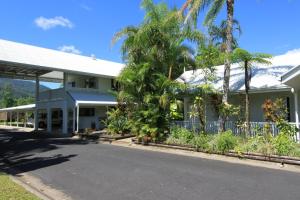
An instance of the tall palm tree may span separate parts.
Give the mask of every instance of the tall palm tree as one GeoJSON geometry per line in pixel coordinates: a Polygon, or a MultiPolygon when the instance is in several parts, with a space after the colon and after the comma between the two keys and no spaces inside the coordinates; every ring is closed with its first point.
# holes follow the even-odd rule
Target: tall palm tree
{"type": "MultiPolygon", "coordinates": [[[[230,56],[232,52],[233,30],[233,26],[234,0],[186,0],[186,1],[181,10],[182,14],[186,9],[189,9],[186,19],[192,19],[196,24],[199,13],[203,8],[209,7],[209,10],[205,18],[204,23],[206,25],[212,24],[221,9],[226,3],[227,15],[226,42],[226,47],[225,52],[227,55],[225,58],[224,72],[223,91],[222,103],[227,105],[228,101],[229,86],[230,76],[230,71],[231,63],[230,56]]],[[[225,119],[220,116],[219,118],[220,126],[219,131],[221,132],[225,130],[225,119]]]]}
{"type": "MultiPolygon", "coordinates": [[[[219,48],[221,52],[225,52],[226,48],[226,37],[227,25],[227,21],[225,20],[223,20],[219,26],[215,25],[211,25],[209,26],[208,31],[211,42],[219,48]]],[[[238,36],[239,36],[242,34],[242,30],[240,25],[238,21],[234,19],[233,24],[233,31],[236,31],[238,36]]],[[[236,37],[233,37],[232,46],[233,49],[238,48],[238,44],[237,39],[236,37]]]]}
{"type": "Polygon", "coordinates": [[[245,117],[246,133],[249,137],[250,133],[250,109],[249,111],[250,103],[249,92],[250,88],[250,84],[252,76],[252,66],[255,64],[264,64],[268,65],[271,64],[270,60],[269,60],[272,56],[268,54],[262,53],[251,53],[243,49],[238,48],[234,50],[233,55],[233,60],[237,62],[241,62],[242,63],[245,74],[245,117]]]}

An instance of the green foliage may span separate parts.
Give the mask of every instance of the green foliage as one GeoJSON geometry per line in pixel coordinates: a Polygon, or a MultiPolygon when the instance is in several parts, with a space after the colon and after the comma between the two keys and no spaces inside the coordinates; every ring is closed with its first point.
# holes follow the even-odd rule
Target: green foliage
{"type": "Polygon", "coordinates": [[[175,126],[176,127],[172,127],[171,130],[170,134],[167,139],[166,142],[168,144],[186,145],[191,145],[191,141],[195,138],[194,133],[186,129],[181,127],[175,126]]]}
{"type": "Polygon", "coordinates": [[[176,101],[172,101],[170,105],[170,118],[173,120],[183,120],[182,103],[184,102],[180,101],[174,100],[176,101]]]}
{"type": "Polygon", "coordinates": [[[238,106],[232,105],[234,104],[225,103],[221,103],[218,108],[219,114],[219,115],[223,117],[222,118],[227,120],[229,117],[238,116],[240,112],[240,107],[238,106]]]}
{"type": "MultiPolygon", "coordinates": [[[[218,26],[211,24],[208,29],[208,31],[210,38],[211,42],[222,52],[225,52],[226,48],[226,40],[227,34],[226,36],[227,26],[227,22],[226,20],[222,20],[221,24],[218,26]]],[[[233,21],[233,31],[237,31],[237,35],[240,36],[242,33],[241,27],[239,23],[235,18],[233,21]]],[[[233,37],[232,40],[232,45],[233,49],[236,49],[238,46],[238,42],[236,37],[233,37]]],[[[235,36],[235,34],[232,35],[235,36]]]]}
{"type": "Polygon", "coordinates": [[[3,88],[1,92],[1,95],[0,95],[2,98],[0,102],[0,107],[4,108],[9,107],[13,107],[15,104],[15,98],[14,100],[12,89],[12,85],[8,84],[6,84],[3,88]]]}
{"type": "Polygon", "coordinates": [[[195,136],[191,142],[192,145],[198,150],[203,151],[207,151],[209,148],[209,141],[211,141],[212,137],[209,135],[202,133],[200,134],[195,136]]]}
{"type": "Polygon", "coordinates": [[[179,84],[173,80],[183,73],[184,69],[189,69],[194,66],[193,50],[184,43],[187,39],[191,41],[196,41],[201,40],[202,36],[199,32],[195,31],[193,33],[182,29],[182,22],[178,17],[176,9],[169,9],[164,3],[154,4],[152,0],[142,0],[142,7],[145,11],[145,17],[143,22],[137,27],[130,26],[125,28],[115,35],[114,41],[124,37],[125,39],[122,46],[123,57],[127,65],[118,78],[121,87],[118,96],[119,102],[124,102],[128,110],[129,127],[131,132],[135,133],[139,137],[148,136],[155,140],[165,133],[169,131],[169,122],[172,119],[181,117],[173,103],[177,102],[175,94],[178,90],[179,84]]]}
{"type": "Polygon", "coordinates": [[[273,139],[273,143],[275,152],[276,155],[285,156],[292,155],[296,148],[296,145],[292,138],[288,135],[284,133],[281,133],[273,139]]]}
{"type": "Polygon", "coordinates": [[[238,144],[237,137],[233,135],[233,134],[231,130],[221,133],[217,133],[219,134],[215,135],[212,141],[211,140],[209,144],[210,148],[210,151],[215,152],[220,152],[225,153],[229,151],[229,150],[233,150],[236,146],[238,144]]]}
{"type": "Polygon", "coordinates": [[[32,104],[35,102],[34,98],[29,96],[30,97],[21,97],[16,99],[16,105],[18,106],[32,104]]]}
{"type": "Polygon", "coordinates": [[[107,126],[107,130],[109,134],[119,134],[123,135],[129,131],[129,125],[127,116],[125,112],[121,108],[117,108],[115,109],[111,109],[111,110],[107,112],[107,116],[108,116],[105,122],[106,126],[107,126]]]}

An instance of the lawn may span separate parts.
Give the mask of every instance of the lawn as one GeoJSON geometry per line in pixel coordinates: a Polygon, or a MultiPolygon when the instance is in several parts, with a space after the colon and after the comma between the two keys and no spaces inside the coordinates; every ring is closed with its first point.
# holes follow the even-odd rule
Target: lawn
{"type": "Polygon", "coordinates": [[[12,181],[6,173],[0,172],[0,200],[39,200],[39,198],[35,196],[17,184],[12,181]]]}

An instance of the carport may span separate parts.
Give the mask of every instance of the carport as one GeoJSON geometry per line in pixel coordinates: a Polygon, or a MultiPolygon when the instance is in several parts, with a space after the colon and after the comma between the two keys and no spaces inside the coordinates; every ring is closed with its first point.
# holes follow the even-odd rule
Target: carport
{"type": "MultiPolygon", "coordinates": [[[[12,117],[15,112],[16,116],[16,126],[19,127],[20,118],[20,114],[23,113],[24,113],[24,118],[25,116],[24,123],[24,127],[25,127],[29,124],[28,117],[27,113],[30,112],[34,112],[35,108],[35,104],[31,104],[27,105],[21,106],[7,108],[1,109],[0,108],[0,113],[7,113],[9,117],[5,122],[6,125],[13,126],[12,121],[13,121],[12,117]]],[[[35,114],[34,117],[35,118],[36,118],[35,114]]],[[[32,125],[34,125],[33,123],[32,125]]]]}

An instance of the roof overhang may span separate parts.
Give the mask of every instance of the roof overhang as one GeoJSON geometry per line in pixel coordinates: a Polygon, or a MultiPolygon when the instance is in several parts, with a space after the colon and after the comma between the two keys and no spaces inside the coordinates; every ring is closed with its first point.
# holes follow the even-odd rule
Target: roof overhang
{"type": "Polygon", "coordinates": [[[27,111],[34,110],[35,108],[35,104],[28,104],[30,105],[25,105],[14,107],[12,107],[0,109],[0,112],[5,112],[20,111],[27,111]]]}
{"type": "Polygon", "coordinates": [[[79,106],[116,106],[118,103],[115,101],[116,102],[112,101],[76,101],[76,105],[79,106]]]}
{"type": "Polygon", "coordinates": [[[291,69],[291,70],[286,73],[282,75],[281,80],[282,83],[291,87],[292,88],[299,90],[300,88],[300,65],[298,66],[297,66],[291,69]]]}

